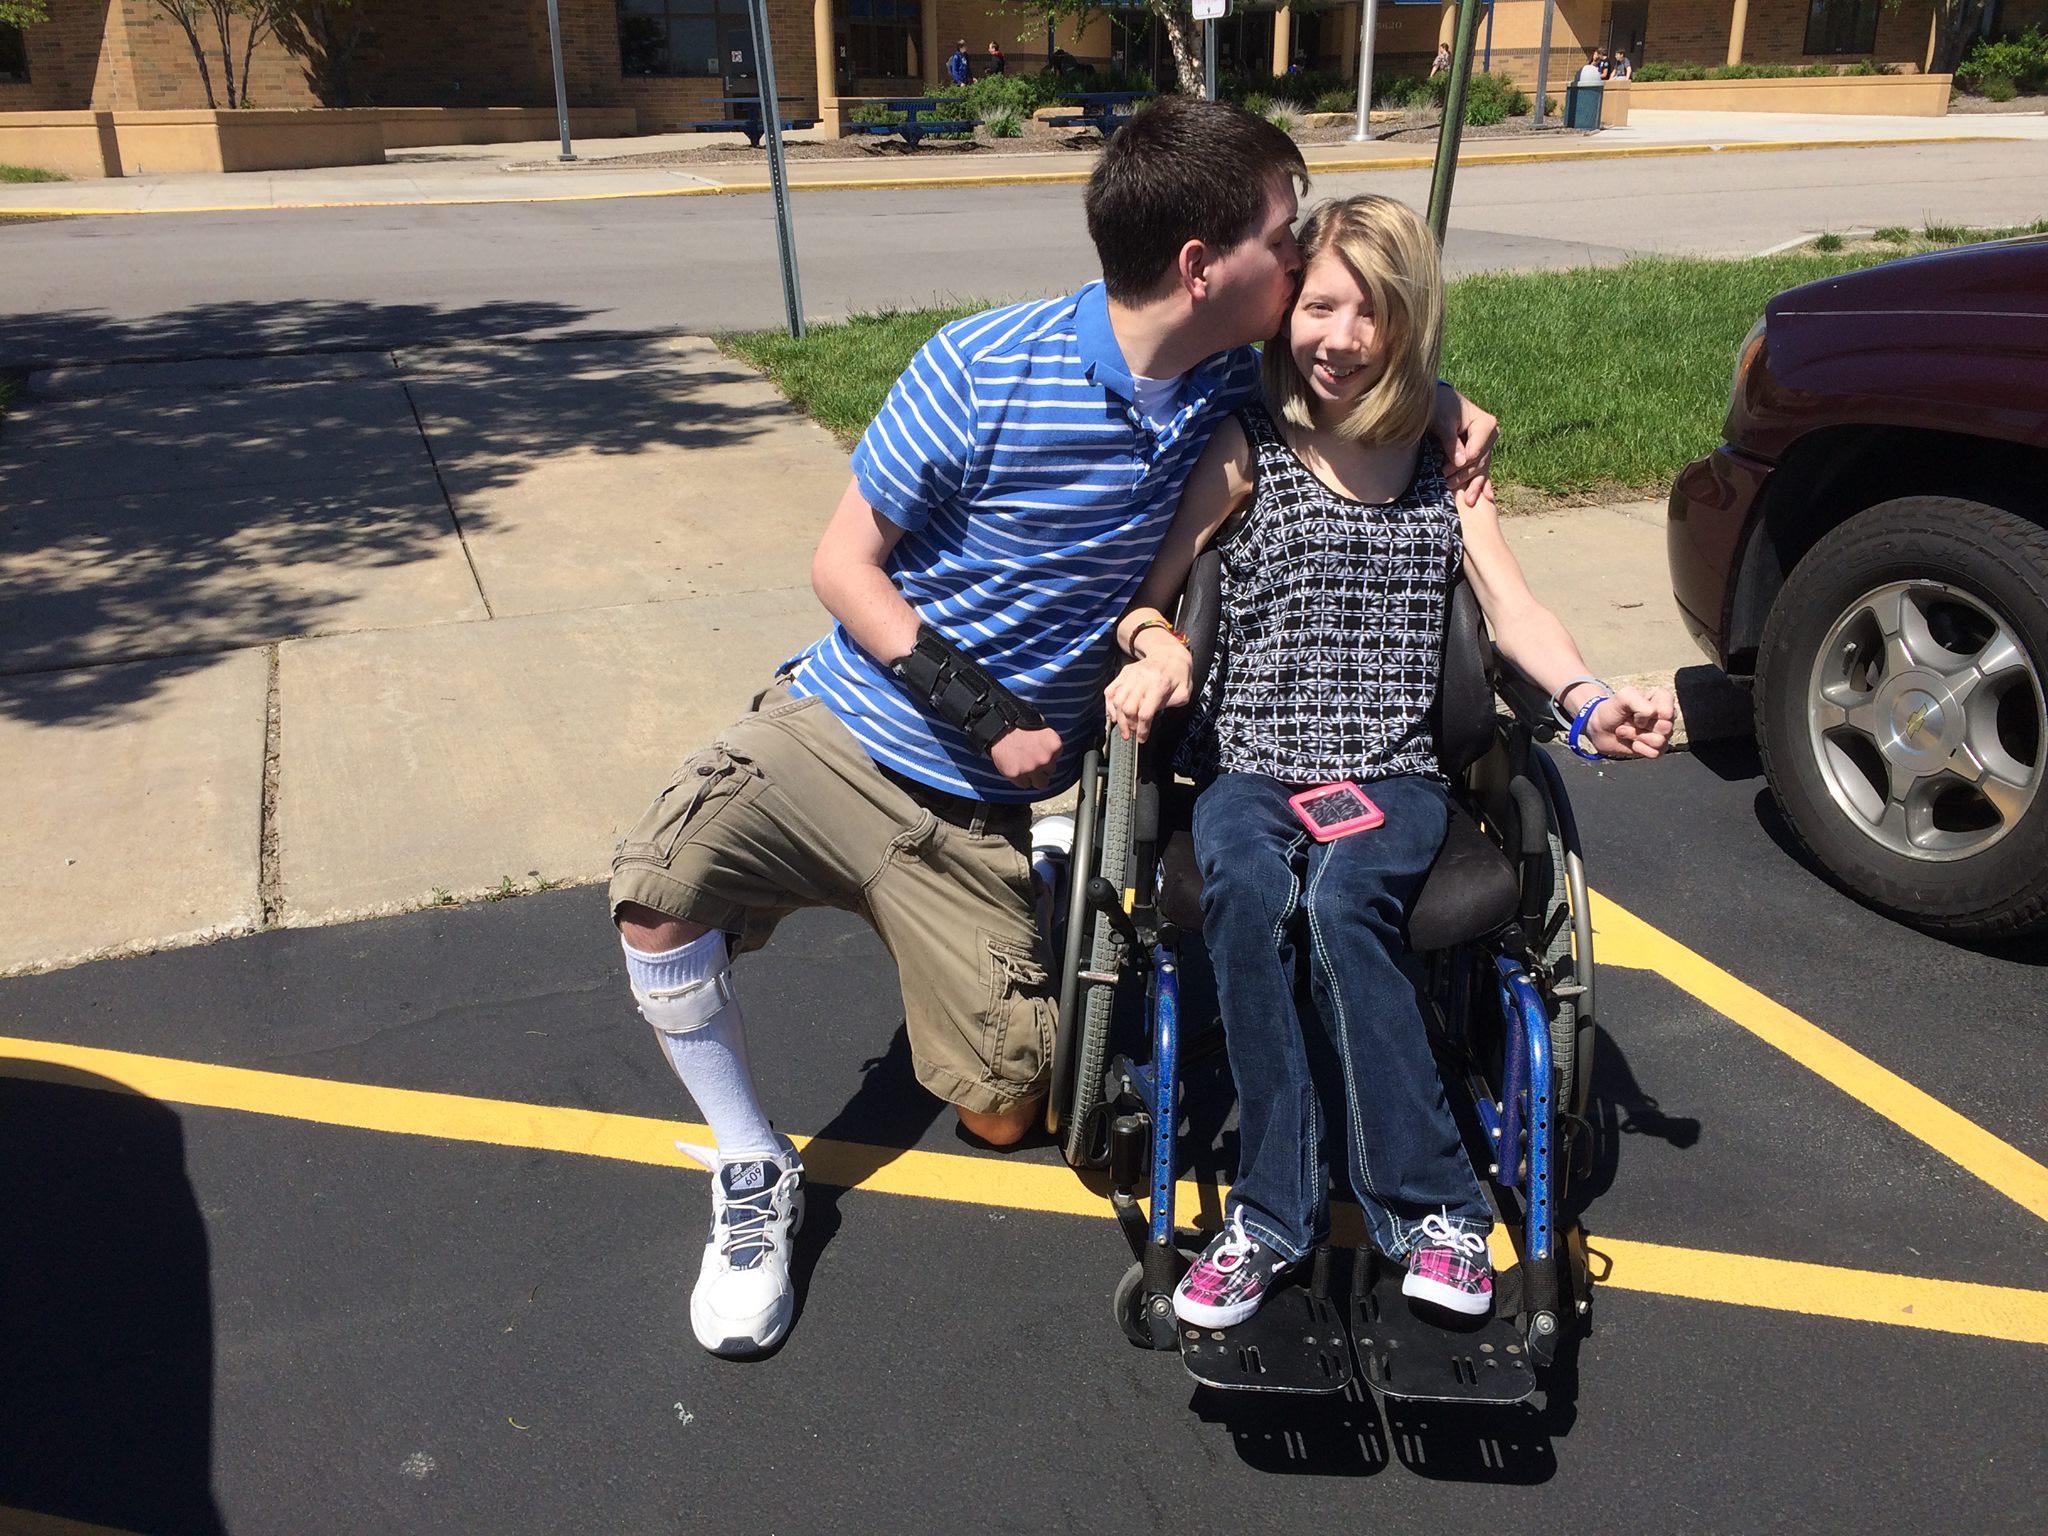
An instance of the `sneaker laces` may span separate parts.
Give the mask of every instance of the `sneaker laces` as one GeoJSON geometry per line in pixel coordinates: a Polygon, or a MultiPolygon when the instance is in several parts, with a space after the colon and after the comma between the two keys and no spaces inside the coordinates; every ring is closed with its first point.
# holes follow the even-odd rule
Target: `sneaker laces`
{"type": "Polygon", "coordinates": [[[1226,1272],[1234,1269],[1259,1247],[1257,1242],[1247,1234],[1243,1224],[1241,1209],[1232,1212],[1222,1235],[1223,1241],[1207,1256],[1213,1267],[1226,1272]]]}
{"type": "Polygon", "coordinates": [[[783,1169],[775,1182],[741,1196],[727,1194],[722,1215],[725,1232],[719,1251],[738,1268],[751,1267],[773,1244],[771,1229],[779,1217],[778,1200],[798,1176],[796,1169],[783,1169]]]}
{"type": "Polygon", "coordinates": [[[1476,1233],[1460,1229],[1451,1225],[1446,1215],[1432,1214],[1423,1219],[1422,1230],[1428,1246],[1447,1248],[1467,1260],[1477,1260],[1486,1253],[1486,1240],[1476,1233]]]}

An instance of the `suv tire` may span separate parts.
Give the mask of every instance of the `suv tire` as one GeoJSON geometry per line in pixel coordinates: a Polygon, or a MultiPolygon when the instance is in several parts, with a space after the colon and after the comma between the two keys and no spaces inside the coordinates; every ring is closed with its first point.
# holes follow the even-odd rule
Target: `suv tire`
{"type": "Polygon", "coordinates": [[[1757,736],[1770,785],[1796,837],[1841,886],[1881,911],[1947,937],[1979,941],[2048,927],[2048,744],[2044,744],[2043,677],[2048,674],[2048,529],[2005,510],[1970,500],[1917,495],[1875,505],[1827,533],[1794,568],[1770,611],[1758,660],[1757,736]]]}

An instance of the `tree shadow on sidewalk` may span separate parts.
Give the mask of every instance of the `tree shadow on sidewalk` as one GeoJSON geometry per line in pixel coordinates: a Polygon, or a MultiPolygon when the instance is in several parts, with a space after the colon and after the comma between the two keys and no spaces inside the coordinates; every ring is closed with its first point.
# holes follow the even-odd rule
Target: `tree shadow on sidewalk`
{"type": "Polygon", "coordinates": [[[590,312],[552,304],[488,304],[469,309],[329,303],[203,306],[135,327],[86,313],[0,319],[0,359],[37,355],[38,336],[64,335],[64,354],[140,352],[163,360],[36,375],[0,431],[0,716],[44,724],[110,721],[219,652],[307,635],[485,617],[462,540],[492,527],[490,495],[565,454],[628,455],[739,446],[795,419],[753,371],[698,344],[667,337],[576,335],[536,342],[530,332],[569,325],[590,312]],[[152,668],[109,665],[151,657],[152,668]]]}
{"type": "Polygon", "coordinates": [[[0,1527],[17,1511],[162,1536],[211,1536],[225,1530],[211,1490],[213,1350],[208,1241],[195,1195],[186,1177],[181,1123],[176,1111],[104,1077],[36,1062],[0,1059],[0,1360],[0,1527]]]}

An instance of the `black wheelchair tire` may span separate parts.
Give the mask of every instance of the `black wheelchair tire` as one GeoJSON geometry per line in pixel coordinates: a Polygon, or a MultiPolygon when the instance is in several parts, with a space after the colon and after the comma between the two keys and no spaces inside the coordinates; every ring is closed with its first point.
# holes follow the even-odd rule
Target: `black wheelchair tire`
{"type": "Polygon", "coordinates": [[[1588,1094],[1596,1001],[1591,926],[1581,844],[1576,823],[1556,762],[1539,748],[1532,752],[1538,788],[1547,808],[1546,861],[1549,867],[1551,892],[1545,907],[1546,925],[1563,912],[1564,919],[1546,945],[1543,959],[1551,977],[1584,988],[1577,995],[1557,998],[1550,1022],[1552,1077],[1558,1105],[1572,1115],[1583,1119],[1588,1094]]]}
{"type": "Polygon", "coordinates": [[[1060,973],[1059,1011],[1046,1120],[1047,1132],[1065,1145],[1063,1131],[1072,1110],[1073,1064],[1080,1029],[1078,1023],[1079,976],[1089,933],[1085,872],[1093,868],[1101,763],[1099,748],[1085,752],[1077,788],[1074,837],[1067,866],[1067,910],[1060,973]]]}
{"type": "MultiPolygon", "coordinates": [[[[1069,1076],[1063,1085],[1067,1107],[1057,1132],[1064,1158],[1073,1167],[1096,1167],[1106,1160],[1107,1146],[1091,1145],[1091,1129],[1101,1103],[1117,989],[1116,982],[1092,981],[1076,975],[1074,1012],[1063,1017],[1062,1028],[1071,1031],[1069,1076]]],[[[1108,768],[1095,825],[1096,837],[1092,868],[1074,865],[1076,886],[1085,889],[1087,875],[1100,875],[1120,894],[1129,888],[1138,745],[1113,730],[1109,735],[1108,768]]],[[[1088,971],[1095,976],[1120,976],[1125,962],[1124,942],[1106,917],[1096,913],[1090,928],[1088,971]]]]}

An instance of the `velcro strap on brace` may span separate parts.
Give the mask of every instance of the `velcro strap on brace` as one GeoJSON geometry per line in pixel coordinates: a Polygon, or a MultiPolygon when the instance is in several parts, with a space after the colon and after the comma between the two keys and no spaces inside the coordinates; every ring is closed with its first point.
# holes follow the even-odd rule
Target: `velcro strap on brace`
{"type": "Polygon", "coordinates": [[[712,976],[680,987],[648,990],[645,1001],[654,1007],[642,1011],[658,1032],[671,1035],[688,1033],[707,1025],[735,999],[729,970],[721,969],[712,976]]]}
{"type": "Polygon", "coordinates": [[[892,665],[891,670],[923,709],[962,730],[975,750],[986,755],[1012,729],[1038,730],[1046,726],[1041,712],[1016,697],[986,669],[961,652],[929,625],[921,625],[912,651],[892,665]]]}

